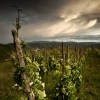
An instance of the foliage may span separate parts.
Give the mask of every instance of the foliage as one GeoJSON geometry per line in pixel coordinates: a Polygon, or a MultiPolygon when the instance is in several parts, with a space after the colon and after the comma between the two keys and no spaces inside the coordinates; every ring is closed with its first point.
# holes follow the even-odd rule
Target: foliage
{"type": "Polygon", "coordinates": [[[14,49],[9,45],[0,44],[0,62],[6,61],[5,60],[10,58],[10,55],[12,51],[10,51],[14,49]]]}
{"type": "Polygon", "coordinates": [[[100,98],[99,99],[100,95],[100,57],[99,59],[100,55],[100,53],[99,55],[100,50],[96,48],[92,49],[93,48],[90,48],[88,54],[88,55],[86,59],[86,63],[83,69],[82,76],[83,74],[83,80],[81,89],[79,95],[78,93],[79,99],[77,100],[99,100],[100,98]]]}
{"type": "MultiPolygon", "coordinates": [[[[68,59],[65,60],[65,62],[62,58],[61,60],[61,55],[60,51],[52,49],[49,49],[46,55],[45,55],[43,50],[42,52],[42,50],[37,53],[35,53],[35,57],[36,57],[35,61],[37,61],[40,65],[41,70],[40,73],[41,77],[42,75],[42,79],[46,84],[46,91],[47,95],[50,99],[51,100],[51,99],[56,100],[54,99],[59,100],[75,100],[77,99],[76,95],[80,90],[80,89],[82,82],[82,69],[85,63],[83,62],[85,62],[85,58],[87,54],[84,56],[83,57],[79,62],[75,62],[74,60],[74,56],[72,56],[68,59]],[[62,68],[64,62],[64,73],[62,72],[62,68]],[[43,58],[44,56],[44,60],[43,58]],[[45,59],[46,58],[48,59],[45,59]],[[51,75],[53,76],[50,76],[51,75]]],[[[73,52],[72,53],[73,55],[73,52]]]]}
{"type": "Polygon", "coordinates": [[[0,63],[0,100],[21,100],[20,97],[24,95],[20,90],[20,92],[12,87],[16,86],[14,85],[15,83],[13,79],[13,74],[14,70],[13,65],[11,62],[12,61],[5,61],[7,62],[0,63]]]}
{"type": "MultiPolygon", "coordinates": [[[[22,48],[23,50],[23,55],[26,67],[24,68],[20,67],[19,63],[16,57],[13,55],[13,60],[12,58],[15,68],[16,66],[16,69],[14,73],[14,78],[19,87],[17,88],[21,87],[21,92],[22,90],[25,94],[25,83],[27,80],[22,79],[21,75],[23,74],[21,73],[27,73],[28,76],[30,80],[30,86],[31,86],[33,90],[35,95],[35,99],[38,100],[45,100],[46,95],[45,92],[44,87],[45,89],[45,84],[41,81],[41,77],[39,76],[39,72],[40,70],[39,65],[36,61],[32,62],[32,60],[30,56],[26,51],[26,50],[22,48]]],[[[23,47],[23,41],[21,44],[23,48],[24,47],[25,47],[25,43],[24,46],[23,47]]],[[[27,93],[26,94],[27,96],[27,93]]]]}
{"type": "MultiPolygon", "coordinates": [[[[84,67],[82,67],[82,86],[79,88],[81,88],[80,92],[77,93],[77,97],[79,97],[78,100],[99,100],[100,94],[100,84],[99,86],[100,80],[100,63],[99,63],[100,61],[98,52],[100,52],[100,50],[94,49],[95,50],[90,49],[87,55],[89,55],[86,58],[86,62],[84,67]]],[[[12,64],[10,63],[12,62],[2,62],[4,63],[0,63],[0,100],[24,100],[22,99],[26,100],[25,97],[26,99],[25,95],[26,96],[22,91],[23,90],[18,90],[22,88],[17,88],[17,87],[14,81],[13,80],[13,73],[14,69],[12,64]],[[12,88],[12,86],[16,86],[16,88],[12,88]]],[[[56,64],[56,70],[48,70],[50,71],[46,74],[41,73],[40,75],[42,75],[42,81],[46,82],[45,83],[45,89],[48,100],[53,100],[54,95],[55,97],[54,91],[55,93],[57,92],[53,90],[56,88],[55,85],[56,87],[55,83],[59,81],[60,77],[61,71],[57,71],[57,70],[61,70],[62,67],[61,64],[56,64]]],[[[43,54],[44,50],[43,52],[42,49],[40,54],[43,54]]],[[[38,56],[38,52],[37,52],[34,54],[38,56]]],[[[58,48],[56,53],[60,51],[59,50],[58,48]]],[[[45,55],[43,59],[45,60],[45,55]]],[[[57,57],[52,57],[55,58],[57,57]]],[[[48,54],[49,56],[49,53],[48,54]]],[[[57,60],[56,61],[57,63],[57,60]]],[[[39,65],[40,67],[40,64],[39,65]]]]}

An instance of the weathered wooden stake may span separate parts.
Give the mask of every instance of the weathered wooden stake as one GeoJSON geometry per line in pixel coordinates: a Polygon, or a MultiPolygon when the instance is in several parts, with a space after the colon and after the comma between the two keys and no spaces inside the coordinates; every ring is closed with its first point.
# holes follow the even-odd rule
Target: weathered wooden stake
{"type": "Polygon", "coordinates": [[[75,47],[74,58],[75,62],[77,62],[77,47],[75,47]]]}
{"type": "MultiPolygon", "coordinates": [[[[65,69],[64,62],[65,64],[64,59],[65,61],[64,56],[64,43],[62,41],[62,72],[64,75],[65,69]]],[[[62,95],[62,100],[64,100],[64,95],[62,95]]],[[[62,89],[64,87],[63,83],[62,85],[62,89]]]]}
{"type": "MultiPolygon", "coordinates": [[[[14,44],[16,51],[18,62],[19,60],[20,67],[24,68],[25,67],[25,63],[23,57],[23,55],[20,43],[17,32],[14,30],[12,30],[13,40],[14,38],[14,44]]],[[[26,80],[25,87],[26,91],[28,94],[28,100],[35,100],[35,96],[29,83],[30,83],[30,81],[28,77],[27,73],[22,73],[21,75],[22,79],[26,80]]]]}
{"type": "Polygon", "coordinates": [[[45,51],[46,63],[48,62],[48,55],[47,48],[45,51]]]}
{"type": "Polygon", "coordinates": [[[63,62],[62,69],[62,73],[64,73],[64,43],[62,41],[62,56],[63,62]]]}
{"type": "Polygon", "coordinates": [[[80,61],[80,48],[78,48],[78,56],[77,54],[78,58],[78,61],[80,61]]]}
{"type": "Polygon", "coordinates": [[[69,63],[69,59],[68,61],[69,57],[69,47],[67,45],[67,63],[69,63]]]}
{"type": "Polygon", "coordinates": [[[67,58],[69,58],[69,47],[67,45],[67,58]]]}

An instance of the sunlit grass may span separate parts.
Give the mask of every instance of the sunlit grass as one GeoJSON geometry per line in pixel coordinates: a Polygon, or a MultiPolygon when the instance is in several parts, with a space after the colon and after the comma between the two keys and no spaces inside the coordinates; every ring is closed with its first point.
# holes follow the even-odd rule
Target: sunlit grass
{"type": "Polygon", "coordinates": [[[80,94],[79,95],[80,99],[79,97],[79,100],[100,100],[100,58],[99,58],[96,56],[94,51],[90,51],[89,55],[86,60],[86,64],[84,68],[83,69],[83,83],[80,94]]]}
{"type": "Polygon", "coordinates": [[[3,62],[5,63],[0,63],[0,83],[1,85],[0,86],[6,84],[5,86],[8,86],[9,84],[12,85],[14,84],[13,77],[13,69],[12,71],[13,67],[13,66],[11,62],[3,62]]]}
{"type": "Polygon", "coordinates": [[[20,100],[21,94],[16,90],[11,87],[15,84],[13,78],[13,72],[14,72],[12,63],[9,61],[7,62],[0,63],[0,100],[20,100]]]}
{"type": "MultiPolygon", "coordinates": [[[[86,63],[84,68],[83,69],[83,82],[80,93],[78,94],[79,98],[79,100],[100,100],[100,58],[98,58],[96,54],[91,50],[86,60],[86,63]]],[[[15,83],[13,78],[14,68],[11,62],[12,61],[8,61],[6,62],[0,63],[0,100],[21,100],[20,97],[22,96],[21,92],[18,91],[13,89],[12,87],[15,83]]],[[[48,91],[48,89],[46,89],[47,92],[51,92],[52,94],[52,91],[48,91]]],[[[50,85],[49,88],[51,88],[50,90],[52,90],[52,87],[50,85]]],[[[51,78],[52,74],[52,73],[49,73],[51,78]]],[[[50,82],[49,80],[48,78],[48,82],[50,82]]],[[[51,82],[50,84],[52,84],[51,82]]]]}

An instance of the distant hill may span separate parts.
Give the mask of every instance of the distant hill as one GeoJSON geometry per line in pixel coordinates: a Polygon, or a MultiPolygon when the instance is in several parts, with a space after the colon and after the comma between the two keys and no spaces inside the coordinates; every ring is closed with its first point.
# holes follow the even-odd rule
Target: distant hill
{"type": "Polygon", "coordinates": [[[89,45],[94,48],[95,46],[95,48],[99,48],[100,50],[100,43],[96,44],[89,45]]]}
{"type": "MultiPolygon", "coordinates": [[[[62,42],[58,42],[52,41],[51,42],[47,41],[32,41],[34,42],[29,42],[27,43],[28,47],[28,49],[34,48],[35,49],[39,49],[51,47],[61,47],[62,42]]],[[[14,48],[13,43],[8,43],[10,44],[0,44],[0,62],[2,62],[6,59],[8,59],[11,55],[12,50],[14,50],[14,48]]],[[[92,42],[78,42],[80,43],[76,42],[64,42],[64,46],[67,47],[67,46],[71,46],[76,47],[74,46],[79,47],[91,47],[94,48],[92,47],[99,48],[100,48],[100,43],[92,42]]]]}
{"type": "MultiPolygon", "coordinates": [[[[26,43],[28,44],[28,46],[35,48],[39,48],[39,49],[43,48],[52,47],[61,47],[61,43],[63,42],[59,42],[51,41],[53,42],[45,41],[32,41],[34,42],[30,42],[26,43]]],[[[100,45],[100,43],[92,42],[64,42],[64,45],[65,47],[70,46],[74,46],[72,47],[78,46],[82,46],[80,47],[85,46],[91,46],[100,45]]]]}

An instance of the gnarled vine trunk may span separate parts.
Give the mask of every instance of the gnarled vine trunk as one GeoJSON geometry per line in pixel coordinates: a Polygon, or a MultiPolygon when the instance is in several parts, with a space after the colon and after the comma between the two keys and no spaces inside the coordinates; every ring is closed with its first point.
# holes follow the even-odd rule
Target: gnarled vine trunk
{"type": "MultiPolygon", "coordinates": [[[[24,68],[25,66],[25,64],[22,51],[20,43],[17,32],[14,30],[12,30],[13,40],[14,38],[14,44],[15,48],[18,61],[19,61],[20,67],[24,68]]],[[[25,87],[26,90],[25,91],[27,92],[28,96],[28,100],[35,100],[35,96],[30,85],[30,81],[28,77],[27,73],[22,73],[21,76],[22,79],[26,80],[25,87]]]]}

